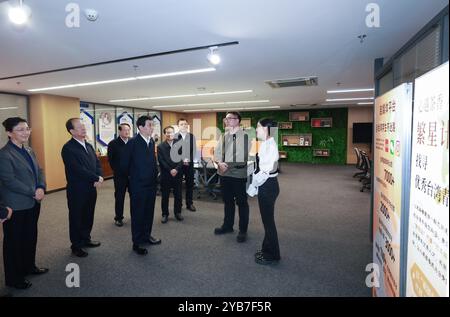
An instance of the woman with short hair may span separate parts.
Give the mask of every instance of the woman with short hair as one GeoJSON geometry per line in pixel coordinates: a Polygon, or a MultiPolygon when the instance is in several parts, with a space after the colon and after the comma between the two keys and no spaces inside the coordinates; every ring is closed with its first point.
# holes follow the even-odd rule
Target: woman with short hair
{"type": "Polygon", "coordinates": [[[5,278],[6,286],[21,289],[29,288],[32,283],[24,278],[30,274],[41,274],[49,272],[47,268],[38,268],[35,263],[38,225],[37,225],[40,212],[40,203],[44,197],[46,188],[43,172],[39,166],[35,155],[31,148],[25,145],[29,139],[31,131],[26,120],[18,117],[13,117],[5,120],[3,124],[9,139],[6,145],[0,149],[0,176],[2,203],[14,210],[12,217],[8,209],[10,219],[3,223],[4,234],[3,247],[5,278]]]}

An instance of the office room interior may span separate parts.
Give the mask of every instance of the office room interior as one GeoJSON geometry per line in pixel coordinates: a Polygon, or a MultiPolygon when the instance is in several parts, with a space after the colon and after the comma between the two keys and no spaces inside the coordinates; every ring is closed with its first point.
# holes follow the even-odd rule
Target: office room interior
{"type": "Polygon", "coordinates": [[[237,0],[160,0],[104,1],[0,0],[0,209],[0,243],[0,295],[10,297],[388,297],[449,297],[448,124],[449,115],[448,82],[448,0],[395,0],[281,0],[277,1],[237,0]]]}

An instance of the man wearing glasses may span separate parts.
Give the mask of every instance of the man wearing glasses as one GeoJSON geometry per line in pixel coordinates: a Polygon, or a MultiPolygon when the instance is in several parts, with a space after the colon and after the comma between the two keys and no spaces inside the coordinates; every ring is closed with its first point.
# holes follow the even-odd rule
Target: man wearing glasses
{"type": "Polygon", "coordinates": [[[186,203],[186,208],[192,212],[197,211],[193,203],[194,174],[194,160],[196,157],[197,152],[196,139],[193,134],[188,132],[189,125],[186,119],[180,118],[178,121],[178,125],[179,131],[174,137],[175,143],[177,143],[176,146],[179,150],[178,154],[182,156],[183,165],[180,172],[180,176],[185,178],[186,182],[186,193],[185,197],[186,203]]]}
{"type": "Polygon", "coordinates": [[[216,228],[214,232],[217,235],[233,232],[235,212],[235,206],[237,202],[239,210],[239,233],[236,240],[241,243],[246,241],[247,237],[247,231],[249,220],[249,208],[246,191],[247,175],[247,165],[249,149],[250,144],[248,135],[240,128],[241,116],[238,112],[227,112],[225,119],[226,132],[219,140],[215,151],[214,158],[218,168],[218,172],[221,177],[221,184],[223,193],[224,207],[224,221],[221,227],[216,228]]]}

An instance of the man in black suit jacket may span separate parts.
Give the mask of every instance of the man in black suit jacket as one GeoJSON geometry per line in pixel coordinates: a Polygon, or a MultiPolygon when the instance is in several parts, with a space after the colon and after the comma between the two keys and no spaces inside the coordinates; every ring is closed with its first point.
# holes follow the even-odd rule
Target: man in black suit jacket
{"type": "Polygon", "coordinates": [[[194,135],[188,132],[188,123],[186,119],[180,118],[178,121],[178,125],[179,131],[174,138],[176,143],[179,148],[179,153],[181,157],[183,163],[181,177],[185,176],[186,184],[186,197],[185,195],[186,205],[187,209],[193,212],[197,211],[193,203],[194,172],[194,167],[193,163],[195,155],[197,150],[196,145],[196,140],[194,135]]]}
{"type": "Polygon", "coordinates": [[[63,146],[61,154],[64,162],[67,182],[67,194],[69,213],[69,227],[72,253],[78,257],[85,257],[89,254],[82,247],[99,247],[101,242],[91,241],[91,232],[94,220],[94,214],[97,196],[97,189],[103,182],[102,172],[98,158],[92,145],[85,141],[86,135],[86,128],[79,118],[71,118],[66,123],[66,129],[73,137],[63,146]]]}
{"type": "Polygon", "coordinates": [[[171,156],[171,150],[174,143],[174,131],[173,127],[169,126],[163,130],[167,140],[158,146],[158,158],[161,174],[161,191],[162,195],[161,200],[162,218],[161,222],[166,224],[168,220],[169,210],[168,210],[170,190],[173,189],[174,195],[174,215],[177,220],[181,221],[184,219],[181,215],[182,199],[181,192],[182,182],[181,173],[183,165],[182,161],[175,162],[171,156]]]}
{"type": "Polygon", "coordinates": [[[143,244],[160,244],[162,240],[153,238],[151,235],[154,215],[154,209],[156,197],[157,179],[157,170],[154,141],[151,137],[153,130],[153,122],[151,118],[147,116],[140,116],[136,123],[140,133],[128,141],[123,152],[120,164],[122,171],[128,175],[129,179],[129,187],[131,207],[131,223],[133,250],[140,255],[146,255],[148,250],[142,247],[143,244]]]}
{"type": "Polygon", "coordinates": [[[123,123],[118,126],[119,132],[119,137],[111,141],[108,145],[108,152],[107,152],[109,163],[114,173],[115,201],[115,225],[119,227],[123,227],[123,220],[124,204],[125,196],[128,186],[128,176],[121,172],[120,165],[122,154],[126,144],[129,140],[131,128],[128,123],[123,123]]]}

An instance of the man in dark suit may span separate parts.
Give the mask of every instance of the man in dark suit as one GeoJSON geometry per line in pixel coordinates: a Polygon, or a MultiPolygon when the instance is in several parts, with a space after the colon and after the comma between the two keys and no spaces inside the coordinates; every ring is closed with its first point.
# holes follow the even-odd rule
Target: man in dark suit
{"type": "Polygon", "coordinates": [[[122,171],[128,175],[129,179],[129,187],[131,207],[131,224],[133,249],[137,254],[142,255],[147,254],[147,249],[141,246],[145,244],[160,244],[162,241],[151,236],[154,214],[154,209],[156,197],[157,179],[157,168],[155,152],[155,143],[151,136],[153,131],[153,122],[151,118],[147,116],[140,116],[136,124],[140,133],[128,141],[123,152],[120,164],[122,171]]]}
{"type": "Polygon", "coordinates": [[[119,132],[119,137],[111,141],[108,145],[108,149],[107,156],[108,154],[109,163],[114,173],[115,201],[115,225],[119,227],[123,227],[123,220],[124,204],[125,196],[128,186],[128,176],[122,173],[120,167],[121,156],[126,144],[129,140],[131,128],[128,123],[123,123],[118,126],[119,132]]]}
{"type": "Polygon", "coordinates": [[[39,166],[35,155],[31,148],[25,145],[30,137],[31,131],[26,120],[18,117],[7,118],[3,123],[10,141],[0,150],[0,178],[2,202],[7,208],[9,220],[3,221],[4,237],[3,243],[5,278],[5,285],[19,289],[29,288],[32,284],[24,278],[30,274],[43,274],[48,272],[48,268],[38,268],[35,263],[38,231],[38,221],[41,207],[40,203],[45,195],[45,180],[43,172],[39,166]],[[14,216],[10,217],[13,209],[14,216]]]}
{"type": "Polygon", "coordinates": [[[185,178],[186,184],[186,197],[185,195],[186,205],[187,209],[193,212],[197,211],[193,203],[194,172],[194,166],[193,164],[197,149],[196,144],[196,140],[194,135],[188,132],[188,128],[189,126],[187,120],[181,117],[178,121],[178,125],[179,131],[174,138],[176,143],[179,148],[179,153],[181,156],[183,164],[182,168],[182,172],[180,176],[185,178]]]}
{"type": "Polygon", "coordinates": [[[167,140],[158,146],[158,158],[161,174],[161,191],[162,195],[161,200],[162,218],[161,222],[166,224],[168,220],[169,210],[168,210],[170,190],[173,189],[174,197],[174,215],[177,220],[182,221],[183,219],[181,214],[182,200],[181,192],[182,182],[181,173],[183,165],[182,161],[175,162],[171,156],[171,150],[174,143],[174,131],[173,127],[169,126],[163,130],[167,140]]]}
{"type": "Polygon", "coordinates": [[[94,214],[97,196],[97,189],[103,182],[102,172],[98,158],[92,145],[85,141],[86,135],[86,128],[79,118],[71,118],[66,123],[66,129],[71,134],[72,138],[63,146],[61,154],[64,162],[67,182],[67,195],[69,214],[69,227],[72,253],[78,257],[85,257],[89,254],[82,247],[99,247],[101,243],[91,240],[91,232],[94,220],[94,214]]]}

